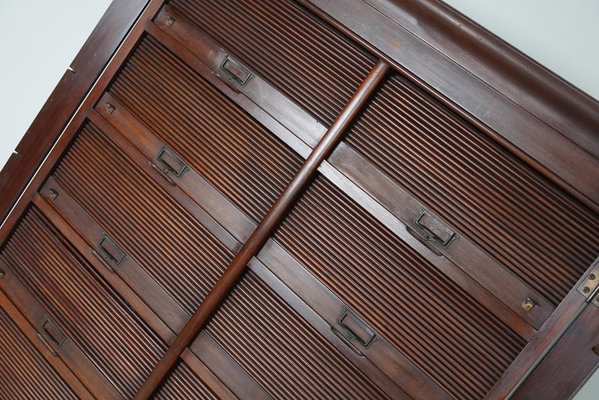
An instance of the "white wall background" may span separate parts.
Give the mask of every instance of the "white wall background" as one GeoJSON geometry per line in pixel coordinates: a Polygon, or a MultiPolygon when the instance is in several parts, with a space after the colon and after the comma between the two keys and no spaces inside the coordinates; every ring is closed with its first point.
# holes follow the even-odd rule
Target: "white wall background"
{"type": "Polygon", "coordinates": [[[2,168],[26,131],[84,43],[110,4],[111,0],[0,0],[0,168],[2,168]]]}
{"type": "MultiPolygon", "coordinates": [[[[0,0],[0,112],[0,168],[4,164],[108,6],[111,0],[0,0]]],[[[599,99],[599,0],[445,0],[451,5],[591,95],[599,99]]],[[[599,373],[595,375],[577,396],[575,400],[596,400],[599,396],[599,373]]]]}

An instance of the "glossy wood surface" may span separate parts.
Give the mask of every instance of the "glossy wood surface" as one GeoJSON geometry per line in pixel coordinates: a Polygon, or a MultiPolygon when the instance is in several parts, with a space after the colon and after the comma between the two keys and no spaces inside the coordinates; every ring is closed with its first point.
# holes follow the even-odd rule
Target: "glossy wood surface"
{"type": "MultiPolygon", "coordinates": [[[[585,299],[582,287],[599,252],[598,104],[440,2],[430,0],[279,1],[270,5],[257,0],[115,2],[73,64],[81,73],[64,79],[20,146],[31,158],[11,160],[0,179],[11,180],[0,198],[0,215],[12,208],[18,192],[29,185],[0,230],[0,294],[3,328],[33,358],[40,381],[15,368],[29,388],[85,398],[330,399],[495,399],[569,396],[596,366],[594,306],[585,299]],[[92,47],[100,54],[90,65],[83,63],[92,47]]],[[[12,353],[0,353],[1,360],[13,360],[12,353]]]]}

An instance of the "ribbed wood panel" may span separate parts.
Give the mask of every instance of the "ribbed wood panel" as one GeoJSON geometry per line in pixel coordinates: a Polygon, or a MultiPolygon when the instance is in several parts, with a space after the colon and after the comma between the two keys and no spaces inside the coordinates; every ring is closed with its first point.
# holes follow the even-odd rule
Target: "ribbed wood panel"
{"type": "Polygon", "coordinates": [[[183,363],[181,361],[171,373],[166,381],[162,385],[153,397],[157,400],[218,400],[217,396],[194,374],[192,370],[183,363]]]}
{"type": "Polygon", "coordinates": [[[299,168],[301,159],[274,136],[172,54],[149,36],[141,44],[111,88],[111,92],[175,151],[242,210],[257,221],[261,219],[299,168]]]}
{"type": "Polygon", "coordinates": [[[0,309],[0,399],[7,400],[37,400],[41,399],[56,400],[65,400],[78,398],[49,364],[13,322],[4,310],[0,309]]]}
{"type": "Polygon", "coordinates": [[[403,353],[457,399],[480,399],[494,384],[524,346],[524,341],[462,290],[446,278],[421,256],[393,234],[379,222],[323,177],[319,176],[277,232],[275,238],[324,283],[331,288],[348,304],[403,353]]]}
{"type": "Polygon", "coordinates": [[[327,399],[389,399],[372,382],[355,367],[335,348],[270,289],[250,272],[239,284],[209,325],[208,331],[224,349],[232,355],[242,367],[276,399],[312,399],[316,400],[327,399]]]}
{"type": "Polygon", "coordinates": [[[134,311],[68,243],[66,239],[45,219],[37,209],[32,208],[12,236],[1,257],[14,268],[15,273],[30,290],[36,299],[55,316],[58,323],[75,344],[79,346],[95,365],[126,398],[131,397],[141,385],[165,350],[165,344],[157,337],[134,311]]]}
{"type": "Polygon", "coordinates": [[[331,124],[376,61],[373,57],[356,46],[292,1],[234,0],[230,1],[212,0],[174,0],[170,3],[241,60],[255,72],[327,125],[331,124]]]}
{"type": "Polygon", "coordinates": [[[553,186],[549,182],[481,133],[458,119],[403,79],[395,75],[384,87],[348,135],[347,143],[369,159],[394,180],[411,192],[431,210],[531,286],[557,305],[599,253],[599,217],[553,186]]]}
{"type": "Polygon", "coordinates": [[[54,175],[57,180],[157,282],[190,314],[195,310],[234,255],[213,236],[163,189],[130,160],[92,124],[87,124],[54,175]]]}

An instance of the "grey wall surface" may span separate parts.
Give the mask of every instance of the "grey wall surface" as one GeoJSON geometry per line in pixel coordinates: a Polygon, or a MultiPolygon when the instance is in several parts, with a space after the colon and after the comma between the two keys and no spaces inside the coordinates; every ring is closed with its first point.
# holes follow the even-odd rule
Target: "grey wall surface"
{"type": "Polygon", "coordinates": [[[0,158],[0,168],[4,165],[22,137],[86,40],[110,4],[111,0],[0,0],[0,80],[0,158]]]}
{"type": "MultiPolygon", "coordinates": [[[[0,0],[0,93],[0,168],[4,164],[108,6],[111,0],[0,0]]],[[[589,94],[599,99],[599,22],[599,0],[445,0],[449,4],[589,94]]],[[[574,400],[599,400],[599,374],[595,374],[574,400]]]]}

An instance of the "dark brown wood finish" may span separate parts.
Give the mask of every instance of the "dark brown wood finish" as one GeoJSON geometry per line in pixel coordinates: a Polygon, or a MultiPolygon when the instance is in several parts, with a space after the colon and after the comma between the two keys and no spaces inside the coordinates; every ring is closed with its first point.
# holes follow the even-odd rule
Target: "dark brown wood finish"
{"type": "MultiPolygon", "coordinates": [[[[133,21],[137,21],[131,29],[112,59],[94,83],[90,91],[86,93],[77,111],[66,125],[53,132],[52,150],[45,158],[39,157],[35,167],[35,174],[21,195],[13,210],[3,221],[0,231],[0,242],[4,242],[39,189],[52,169],[75,137],[90,111],[110,82],[139,40],[153,15],[157,12],[162,4],[162,0],[151,0],[143,10],[143,14],[136,13],[135,16],[127,16],[133,21]]],[[[22,140],[34,142],[35,151],[44,152],[49,150],[44,147],[49,145],[40,140],[35,140],[33,133],[30,139],[25,138],[22,140]]],[[[97,37],[88,40],[100,40],[109,28],[100,28],[105,24],[100,24],[97,37]]],[[[62,95],[70,97],[70,93],[61,90],[62,95]]],[[[50,132],[45,125],[40,132],[50,132]]],[[[115,11],[114,18],[121,14],[115,11]]],[[[8,212],[12,204],[7,203],[8,212]]],[[[17,173],[13,169],[7,167],[13,173],[17,173]]],[[[111,16],[109,25],[114,22],[111,16]]]]}
{"type": "Polygon", "coordinates": [[[300,0],[309,8],[385,59],[405,75],[411,78],[430,94],[478,127],[495,140],[597,212],[599,208],[599,183],[588,171],[599,171],[599,160],[595,154],[599,106],[595,100],[576,89],[473,23],[440,1],[434,0],[422,0],[400,6],[398,2],[382,0],[369,1],[355,0],[336,2],[321,0],[300,0]],[[499,83],[477,77],[470,71],[475,65],[482,70],[501,69],[499,83]],[[449,37],[467,38],[472,47],[445,48],[449,37]],[[517,104],[503,93],[505,89],[516,91],[515,86],[524,104],[517,104]],[[560,115],[559,130],[552,126],[556,115],[560,115]],[[554,108],[556,104],[569,104],[556,113],[554,108]],[[393,11],[394,20],[378,9],[393,11]],[[424,26],[414,21],[425,20],[424,26]],[[527,79],[518,79],[524,73],[527,79]],[[425,24],[433,29],[424,29],[425,24]],[[480,107],[490,104],[494,107],[480,107]]]}
{"type": "MultiPolygon", "coordinates": [[[[161,308],[157,311],[152,310],[147,306],[153,302],[147,299],[147,295],[152,295],[153,290],[142,290],[143,301],[125,282],[126,272],[122,280],[113,268],[107,269],[106,262],[93,255],[91,247],[69,223],[74,223],[76,219],[65,220],[54,208],[60,209],[62,202],[57,202],[58,198],[45,200],[40,196],[36,196],[33,203],[44,215],[68,239],[96,270],[105,279],[120,293],[135,310],[161,338],[166,343],[172,342],[182,325],[189,316],[181,309],[177,316],[181,322],[171,322],[170,326],[165,324],[162,319],[170,321],[170,318],[159,317],[167,310],[179,306],[170,299],[162,298],[163,303],[161,308]]],[[[242,398],[246,398],[247,388],[253,386],[253,380],[245,376],[240,372],[234,377],[227,374],[220,374],[218,378],[213,371],[219,371],[215,368],[208,369],[207,364],[211,365],[214,359],[227,358],[225,354],[215,344],[206,348],[206,354],[197,353],[195,354],[186,349],[180,357],[191,369],[210,389],[214,393],[218,394],[219,398],[230,398],[234,396],[227,387],[231,387],[242,398]],[[209,353],[210,357],[205,356],[209,353]]],[[[58,187],[54,186],[63,200],[69,195],[58,187]]],[[[95,224],[83,217],[84,222],[95,224]]],[[[73,208],[78,209],[78,205],[70,204],[73,208]]],[[[69,216],[69,211],[63,214],[69,216]]],[[[121,270],[123,265],[115,270],[121,270]]],[[[198,387],[197,383],[193,386],[198,387]]]]}
{"type": "MultiPolygon", "coordinates": [[[[211,59],[216,54],[222,54],[224,50],[213,43],[210,39],[194,30],[187,21],[173,10],[167,9],[168,13],[161,11],[158,21],[168,34],[182,35],[190,41],[184,44],[194,43],[190,47],[200,59],[191,56],[185,48],[173,42],[171,38],[152,26],[148,27],[149,32],[190,65],[206,79],[222,90],[230,98],[249,112],[288,145],[302,155],[309,153],[310,149],[298,142],[297,137],[306,143],[312,143],[320,134],[316,129],[312,133],[294,129],[292,134],[284,127],[276,124],[271,117],[265,116],[261,108],[257,109],[254,104],[248,104],[245,95],[250,97],[263,108],[273,112],[269,95],[273,93],[273,88],[252,90],[250,84],[243,87],[232,88],[217,77],[219,63],[211,59]],[[176,22],[167,26],[165,22],[169,18],[176,18],[176,22]]],[[[97,108],[100,113],[120,129],[121,133],[133,140],[136,135],[148,136],[147,129],[134,119],[129,111],[111,96],[106,94],[103,102],[97,108]],[[106,112],[105,104],[112,104],[116,106],[111,115],[106,112]]],[[[438,250],[431,249],[436,255],[429,258],[440,270],[467,290],[476,295],[478,300],[488,305],[492,305],[494,297],[486,295],[462,272],[454,265],[438,257],[438,250]]],[[[521,304],[528,290],[516,281],[515,288],[520,288],[520,296],[512,296],[511,306],[515,311],[526,318],[539,318],[539,312],[547,314],[552,306],[538,306],[531,314],[522,309],[521,304]]],[[[332,169],[327,167],[325,162],[323,173],[343,190],[347,191],[351,183],[332,169]]],[[[379,202],[393,204],[389,209],[397,211],[405,206],[398,196],[390,196],[388,189],[384,197],[374,195],[379,202]]],[[[521,322],[509,316],[496,303],[491,308],[500,315],[505,316],[504,321],[511,325],[517,325],[521,322]]],[[[336,162],[335,167],[348,172],[344,166],[360,162],[353,153],[343,161],[336,162]]],[[[349,178],[360,183],[363,171],[374,169],[362,167],[351,169],[358,172],[348,174],[349,178]]],[[[302,121],[303,126],[308,127],[312,118],[306,113],[295,114],[293,121],[302,121]]],[[[494,274],[494,261],[483,255],[474,247],[470,253],[478,254],[486,264],[490,264],[489,270],[494,274]]],[[[143,151],[150,160],[162,145],[158,142],[143,151]]],[[[289,114],[277,110],[274,115],[280,120],[290,120],[289,114]]],[[[378,212],[372,213],[385,224],[391,216],[378,212]]],[[[370,179],[368,187],[385,186],[380,179],[370,179]]],[[[498,280],[479,274],[491,287],[495,286],[498,280]]],[[[197,201],[206,194],[202,189],[194,194],[186,190],[197,201]]],[[[210,212],[229,229],[231,221],[210,212]]],[[[495,287],[494,292],[504,299],[508,292],[495,287]]],[[[185,176],[176,180],[179,185],[192,180],[185,176]]],[[[360,191],[353,190],[351,195],[366,198],[360,191]]],[[[501,274],[507,279],[514,279],[500,270],[495,273],[501,274]]],[[[340,151],[348,148],[340,145],[343,149],[337,149],[337,153],[348,153],[340,151]]],[[[250,82],[261,81],[256,75],[250,82]]],[[[275,91],[275,98],[280,99],[282,95],[275,91]]],[[[407,216],[407,222],[412,224],[414,219],[407,216]]],[[[533,295],[531,290],[530,295],[543,301],[541,296],[533,295]]],[[[452,252],[467,260],[470,257],[462,257],[460,252],[452,252]]],[[[236,212],[232,211],[224,214],[233,216],[236,212]]],[[[407,238],[395,230],[405,241],[407,238]]],[[[295,123],[287,122],[292,127],[296,127],[295,123]]],[[[337,161],[334,156],[328,161],[337,161]]],[[[476,269],[470,269],[477,275],[476,269]]],[[[144,139],[145,142],[155,139],[144,139]]],[[[431,246],[424,241],[425,246],[431,246]]]]}
{"type": "Polygon", "coordinates": [[[263,245],[317,171],[320,164],[332,151],[349,125],[363,108],[372,94],[380,83],[385,77],[389,67],[385,62],[379,62],[373,69],[358,89],[356,93],[304,163],[302,167],[235,257],[231,262],[221,277],[199,307],[156,367],[142,388],[136,394],[135,399],[148,399],[168,373],[182,352],[193,340],[215,312],[247,268],[247,264],[263,245]]]}
{"type": "Polygon", "coordinates": [[[288,0],[269,4],[256,0],[160,0],[116,2],[110,8],[39,115],[0,177],[4,192],[0,196],[0,309],[24,334],[22,342],[50,363],[40,367],[47,387],[84,398],[154,398],[261,399],[319,397],[454,399],[558,398],[571,395],[597,366],[596,306],[578,290],[594,268],[588,266],[599,250],[594,234],[599,230],[599,104],[439,1],[350,0],[346,1],[288,0]]]}
{"type": "Polygon", "coordinates": [[[0,395],[6,398],[18,398],[23,392],[36,393],[38,397],[75,398],[90,400],[95,399],[86,388],[60,359],[56,357],[54,351],[46,346],[39,338],[39,334],[1,290],[0,293],[0,324],[2,325],[0,339],[4,341],[2,345],[2,378],[4,383],[0,389],[0,395]],[[65,381],[70,390],[63,385],[65,381]],[[43,360],[51,367],[45,366],[43,360]],[[16,332],[18,328],[21,335],[16,332]],[[52,372],[52,367],[57,370],[52,372]],[[60,376],[56,376],[57,371],[60,376]]]}

